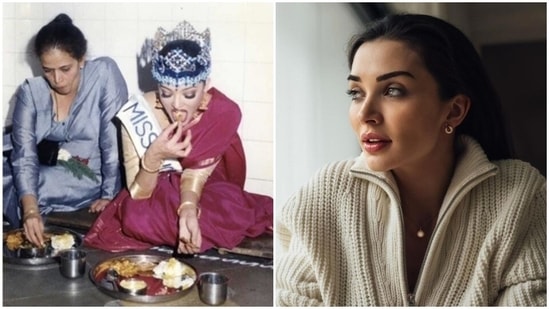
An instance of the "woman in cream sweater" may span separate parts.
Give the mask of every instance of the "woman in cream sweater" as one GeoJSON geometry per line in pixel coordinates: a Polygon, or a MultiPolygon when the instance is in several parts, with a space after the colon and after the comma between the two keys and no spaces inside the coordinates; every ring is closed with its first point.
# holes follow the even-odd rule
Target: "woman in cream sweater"
{"type": "Polygon", "coordinates": [[[351,100],[349,118],[363,152],[356,159],[331,163],[323,168],[301,189],[290,198],[279,215],[276,229],[283,252],[277,252],[276,283],[276,301],[279,306],[397,306],[410,305],[433,306],[546,305],[546,180],[538,171],[527,163],[511,159],[500,110],[500,104],[479,57],[469,40],[457,29],[444,21],[430,16],[405,14],[386,17],[352,40],[349,46],[348,92],[351,100]]]}

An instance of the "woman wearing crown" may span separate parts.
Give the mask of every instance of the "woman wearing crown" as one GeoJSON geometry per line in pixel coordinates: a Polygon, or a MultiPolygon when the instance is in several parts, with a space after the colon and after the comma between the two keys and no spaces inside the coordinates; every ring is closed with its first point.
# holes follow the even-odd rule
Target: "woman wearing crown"
{"type": "Polygon", "coordinates": [[[239,244],[246,236],[254,237],[271,231],[273,202],[271,197],[247,192],[243,190],[246,173],[245,157],[241,141],[237,131],[241,118],[239,106],[210,84],[209,76],[211,64],[209,28],[200,34],[187,22],[183,21],[170,33],[159,27],[154,39],[145,40],[142,56],[145,63],[152,62],[152,76],[158,84],[157,91],[146,92],[143,96],[162,130],[141,155],[137,150],[140,146],[131,137],[126,125],[122,132],[122,139],[127,186],[103,211],[85,237],[85,243],[90,246],[111,251],[140,250],[160,245],[175,246],[180,253],[191,254],[215,247],[232,248],[239,244]],[[182,171],[164,169],[165,162],[174,159],[181,165],[182,171]]]}

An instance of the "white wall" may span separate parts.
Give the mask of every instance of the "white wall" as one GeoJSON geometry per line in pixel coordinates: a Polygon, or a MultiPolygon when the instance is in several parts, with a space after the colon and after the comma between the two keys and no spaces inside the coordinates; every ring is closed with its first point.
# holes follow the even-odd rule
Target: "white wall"
{"type": "Polygon", "coordinates": [[[349,39],[364,29],[348,4],[332,3],[277,3],[276,8],[276,191],[275,210],[280,209],[293,192],[297,190],[321,167],[328,162],[354,157],[361,153],[348,120],[348,110],[350,101],[346,94],[348,71],[346,57],[346,49],[349,39]]]}
{"type": "Polygon", "coordinates": [[[3,3],[3,74],[2,91],[4,125],[11,124],[11,109],[9,103],[18,85],[33,74],[29,64],[27,51],[29,42],[42,26],[50,21],[59,13],[67,13],[73,20],[74,24],[82,30],[88,41],[88,58],[110,56],[117,62],[127,82],[130,93],[138,92],[136,56],[145,38],[153,36],[160,25],[169,31],[186,18],[200,33],[207,27],[211,29],[212,47],[212,83],[240,105],[243,113],[243,120],[239,129],[245,148],[248,164],[246,190],[273,196],[273,107],[274,3],[145,3],[31,3],[3,3]]]}

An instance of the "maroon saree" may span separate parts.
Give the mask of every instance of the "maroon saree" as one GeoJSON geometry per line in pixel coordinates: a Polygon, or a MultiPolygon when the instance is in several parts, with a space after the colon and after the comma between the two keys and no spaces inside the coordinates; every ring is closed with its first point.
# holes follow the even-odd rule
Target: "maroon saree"
{"type": "MultiPolygon", "coordinates": [[[[201,252],[214,247],[232,248],[239,244],[245,237],[256,237],[268,231],[273,224],[273,201],[271,197],[247,192],[243,190],[246,173],[246,167],[244,151],[237,130],[241,117],[240,109],[236,104],[213,87],[209,92],[212,97],[207,109],[198,123],[192,127],[192,142],[193,148],[189,156],[179,161],[184,168],[197,167],[212,158],[220,158],[220,161],[206,182],[200,199],[201,215],[199,222],[202,238],[201,252]]],[[[127,189],[123,189],[102,212],[84,238],[84,245],[110,251],[143,250],[155,246],[165,245],[176,247],[178,242],[178,216],[176,211],[180,203],[179,185],[180,181],[180,172],[161,172],[158,177],[158,183],[149,199],[133,200],[127,189]]]]}

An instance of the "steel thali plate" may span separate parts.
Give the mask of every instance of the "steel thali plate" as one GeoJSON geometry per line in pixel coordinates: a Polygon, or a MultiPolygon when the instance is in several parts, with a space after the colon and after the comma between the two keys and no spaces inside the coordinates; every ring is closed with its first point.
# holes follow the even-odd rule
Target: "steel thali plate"
{"type": "Polygon", "coordinates": [[[182,261],[178,260],[182,265],[185,274],[193,279],[192,285],[178,289],[168,288],[162,285],[162,280],[153,277],[152,269],[162,261],[168,260],[170,257],[165,255],[143,254],[136,254],[132,255],[123,255],[101,261],[89,270],[89,276],[92,282],[103,292],[113,297],[118,299],[142,303],[153,303],[166,302],[178,299],[188,294],[193,288],[196,283],[197,277],[197,272],[194,267],[182,261]],[[145,295],[136,295],[120,291],[113,280],[106,275],[112,264],[116,262],[123,262],[128,261],[138,266],[144,270],[138,271],[136,275],[124,276],[114,280],[121,280],[124,278],[135,278],[143,280],[147,282],[147,291],[145,295]]]}
{"type": "MultiPolygon", "coordinates": [[[[17,229],[9,231],[3,233],[3,261],[10,264],[37,266],[57,263],[57,256],[59,251],[52,249],[50,244],[46,246],[47,248],[44,252],[32,257],[28,257],[23,254],[21,248],[14,250],[10,250],[6,244],[7,237],[11,234],[20,233],[24,233],[24,229],[17,229]]],[[[75,243],[72,247],[81,247],[83,242],[82,236],[78,233],[69,229],[57,227],[49,227],[45,226],[44,232],[54,235],[61,235],[67,233],[69,233],[73,235],[75,243]]]]}

